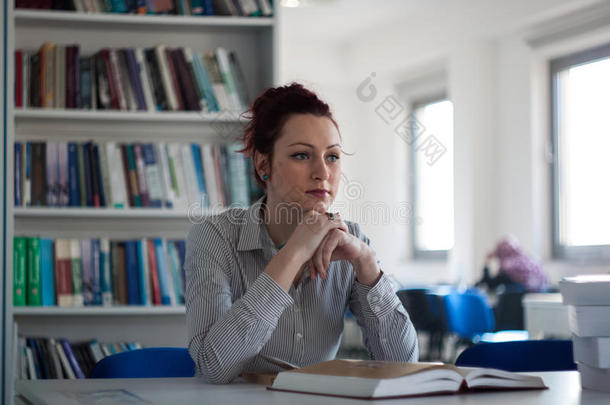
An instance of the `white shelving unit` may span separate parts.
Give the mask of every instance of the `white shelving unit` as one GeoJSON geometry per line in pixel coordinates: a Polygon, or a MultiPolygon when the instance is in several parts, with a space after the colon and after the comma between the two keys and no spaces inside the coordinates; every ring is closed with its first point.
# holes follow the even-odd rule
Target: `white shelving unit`
{"type": "Polygon", "coordinates": [[[169,139],[184,142],[228,142],[229,136],[240,135],[243,123],[238,114],[225,112],[215,114],[192,112],[161,112],[91,111],[14,108],[14,51],[19,48],[34,52],[46,41],[62,44],[80,44],[81,55],[90,55],[105,47],[150,47],[162,43],[170,47],[188,46],[197,51],[206,51],[222,46],[237,53],[251,97],[277,82],[278,17],[268,18],[246,18],[214,16],[199,17],[99,14],[38,10],[14,10],[14,0],[7,0],[7,84],[5,88],[7,101],[6,164],[7,196],[6,205],[5,272],[4,297],[7,304],[2,340],[6,355],[3,359],[5,403],[13,403],[16,365],[16,339],[17,335],[66,337],[73,340],[96,338],[102,341],[137,340],[145,346],[186,346],[185,310],[183,306],[171,307],[130,306],[69,308],[49,307],[12,307],[13,235],[59,238],[79,238],[108,237],[112,239],[150,237],[185,238],[190,226],[202,217],[216,211],[207,210],[175,211],[167,209],[120,209],[13,207],[13,142],[27,140],[152,142],[169,139]]]}

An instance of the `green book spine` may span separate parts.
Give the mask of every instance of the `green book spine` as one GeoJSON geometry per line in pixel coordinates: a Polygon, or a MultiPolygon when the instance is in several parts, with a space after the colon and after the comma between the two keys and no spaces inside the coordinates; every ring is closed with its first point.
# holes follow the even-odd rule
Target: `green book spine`
{"type": "Polygon", "coordinates": [[[27,239],[27,297],[27,304],[30,306],[42,306],[41,281],[41,262],[40,239],[37,237],[33,237],[27,239]]]}
{"type": "Polygon", "coordinates": [[[77,150],[77,157],[79,189],[80,199],[80,206],[84,207],[87,205],[86,190],[85,174],[84,157],[83,145],[78,143],[77,150]]]}
{"type": "Polygon", "coordinates": [[[170,174],[171,183],[171,187],[174,191],[174,195],[175,194],[177,198],[180,197],[181,193],[180,195],[181,190],[179,190],[177,176],[175,165],[174,161],[170,154],[168,154],[168,163],[170,174]]]}
{"type": "Polygon", "coordinates": [[[22,237],[14,237],[13,245],[13,306],[26,306],[26,238],[22,237]]]}

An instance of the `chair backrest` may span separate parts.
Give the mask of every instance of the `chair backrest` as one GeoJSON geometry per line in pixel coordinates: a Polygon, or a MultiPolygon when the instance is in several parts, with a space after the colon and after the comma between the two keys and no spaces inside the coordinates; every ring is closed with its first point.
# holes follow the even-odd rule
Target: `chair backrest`
{"type": "Polygon", "coordinates": [[[452,292],[444,296],[446,317],[449,330],[455,333],[462,338],[471,339],[486,332],[493,331],[495,323],[493,311],[484,293],[472,289],[465,292],[452,292]]]}
{"type": "Polygon", "coordinates": [[[456,366],[486,367],[519,372],[576,370],[577,367],[573,360],[573,348],[571,340],[527,340],[518,341],[491,343],[481,343],[470,347],[463,351],[456,361],[456,366]]]}
{"type": "Polygon", "coordinates": [[[185,348],[163,348],[148,348],[140,349],[118,353],[104,358],[97,363],[91,373],[90,378],[150,378],[173,377],[191,377],[195,375],[195,365],[190,356],[189,351],[185,348]]]}

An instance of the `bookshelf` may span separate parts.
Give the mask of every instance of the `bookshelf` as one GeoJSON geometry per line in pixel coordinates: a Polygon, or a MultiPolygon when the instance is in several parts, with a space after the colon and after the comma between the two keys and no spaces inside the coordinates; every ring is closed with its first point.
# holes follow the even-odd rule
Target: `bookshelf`
{"type": "Polygon", "coordinates": [[[6,321],[2,338],[6,355],[3,360],[5,403],[12,403],[17,362],[17,336],[65,337],[72,340],[96,338],[101,341],[137,340],[144,346],[186,346],[185,306],[53,307],[13,307],[13,236],[37,236],[49,238],[81,238],[106,237],[112,239],[152,237],[185,238],[194,216],[208,215],[219,211],[206,209],[195,212],[162,208],[85,208],[13,207],[14,142],[29,141],[86,142],[146,142],[167,141],[169,137],[176,142],[227,143],[226,132],[239,133],[243,124],[238,114],[233,112],[208,113],[187,111],[167,112],[94,111],[14,107],[15,49],[37,50],[42,43],[79,44],[81,55],[91,55],[103,47],[151,47],[161,43],[170,48],[187,46],[199,52],[208,51],[220,46],[236,52],[251,97],[277,82],[278,62],[278,9],[273,17],[188,16],[123,15],[100,13],[96,14],[45,10],[14,10],[14,0],[7,0],[7,86],[6,177],[7,183],[5,257],[5,282],[6,321]]]}

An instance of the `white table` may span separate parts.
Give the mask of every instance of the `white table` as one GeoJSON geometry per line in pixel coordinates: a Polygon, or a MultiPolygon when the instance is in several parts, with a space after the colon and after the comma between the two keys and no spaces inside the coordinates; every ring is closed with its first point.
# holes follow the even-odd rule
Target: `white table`
{"type": "Polygon", "coordinates": [[[549,390],[489,392],[389,400],[364,401],[330,397],[269,391],[264,386],[238,382],[226,385],[211,385],[194,378],[168,379],[110,379],[17,381],[17,393],[35,405],[60,405],[93,404],[84,400],[93,392],[107,390],[125,390],[149,402],[143,403],[176,405],[211,404],[275,405],[334,404],[395,404],[423,403],[449,405],[453,404],[468,405],[472,404],[489,405],[537,404],[542,405],[606,405],[610,403],[610,393],[587,390],[581,390],[579,374],[575,371],[557,372],[529,373],[542,376],[549,390]]]}
{"type": "Polygon", "coordinates": [[[525,327],[528,331],[531,339],[538,339],[552,337],[569,339],[571,336],[568,321],[568,308],[563,304],[561,294],[557,293],[536,293],[534,294],[526,294],[522,301],[524,310],[524,315],[525,327]]]}

